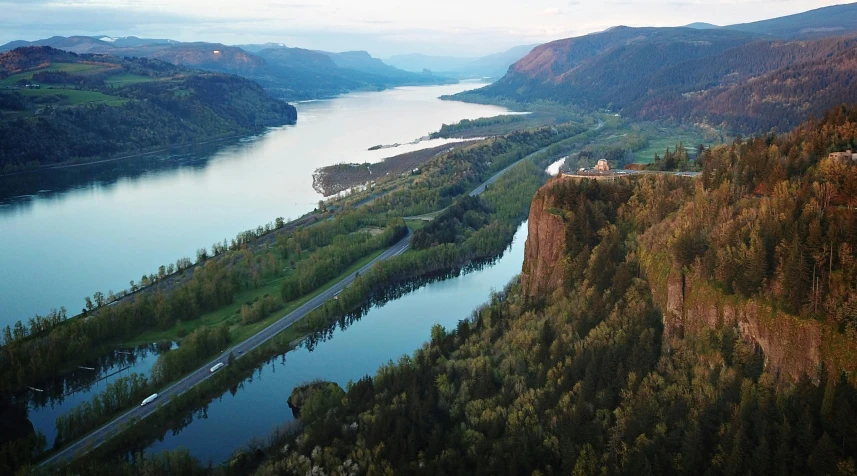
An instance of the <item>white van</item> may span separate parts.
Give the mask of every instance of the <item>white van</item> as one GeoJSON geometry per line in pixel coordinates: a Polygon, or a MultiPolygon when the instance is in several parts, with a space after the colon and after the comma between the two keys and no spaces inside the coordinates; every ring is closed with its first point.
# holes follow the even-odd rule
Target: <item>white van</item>
{"type": "Polygon", "coordinates": [[[158,395],[157,393],[154,394],[148,397],[142,401],[141,406],[144,406],[152,402],[156,399],[157,399],[158,395]]]}

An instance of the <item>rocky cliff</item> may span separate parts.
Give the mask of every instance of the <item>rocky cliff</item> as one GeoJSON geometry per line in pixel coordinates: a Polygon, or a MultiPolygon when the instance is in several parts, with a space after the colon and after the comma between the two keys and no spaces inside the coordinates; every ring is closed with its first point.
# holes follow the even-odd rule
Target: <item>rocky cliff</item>
{"type": "Polygon", "coordinates": [[[662,309],[664,325],[664,343],[668,346],[677,339],[698,335],[707,330],[728,327],[737,327],[743,339],[759,348],[764,356],[766,370],[796,380],[804,374],[817,381],[823,370],[837,374],[843,371],[852,378],[857,367],[854,342],[824,321],[805,319],[785,313],[763,302],[725,294],[710,283],[695,274],[675,266],[663,248],[651,248],[644,245],[640,251],[642,267],[652,285],[653,297],[662,309]]]}
{"type": "MultiPolygon", "coordinates": [[[[638,255],[642,272],[651,284],[653,298],[663,313],[664,335],[663,342],[667,349],[675,345],[682,339],[701,335],[709,330],[733,327],[738,329],[743,339],[761,349],[767,370],[790,380],[797,380],[804,374],[817,381],[823,371],[835,373],[844,372],[852,379],[857,375],[857,344],[826,321],[801,318],[781,311],[764,302],[726,294],[694,272],[682,269],[674,264],[667,245],[674,223],[668,218],[640,235],[638,255]]],[[[550,189],[558,183],[555,179],[539,190],[532,203],[529,219],[529,231],[522,274],[523,293],[530,297],[547,297],[563,285],[566,269],[566,214],[570,212],[556,208],[550,189]]]]}
{"type": "Polygon", "coordinates": [[[551,188],[559,179],[553,179],[537,192],[531,205],[528,226],[528,237],[525,247],[525,255],[521,279],[524,295],[531,297],[548,295],[562,286],[565,270],[565,222],[562,211],[555,208],[551,193],[551,188]]]}

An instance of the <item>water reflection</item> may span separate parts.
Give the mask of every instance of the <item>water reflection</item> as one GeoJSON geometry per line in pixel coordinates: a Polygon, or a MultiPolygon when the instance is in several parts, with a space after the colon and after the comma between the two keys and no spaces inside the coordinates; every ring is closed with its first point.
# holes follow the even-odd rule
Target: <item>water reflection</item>
{"type": "Polygon", "coordinates": [[[120,181],[131,184],[150,177],[174,172],[181,169],[193,173],[200,174],[215,156],[233,157],[235,148],[251,142],[245,139],[230,139],[198,145],[172,148],[165,151],[129,158],[59,168],[45,169],[0,177],[0,215],[26,212],[38,200],[60,200],[64,194],[75,191],[84,191],[94,188],[103,193],[111,192],[120,181]]]}
{"type": "Polygon", "coordinates": [[[23,414],[35,431],[42,432],[50,443],[56,436],[55,422],[57,417],[106,390],[107,385],[134,372],[149,376],[151,369],[159,355],[175,347],[173,343],[143,345],[133,348],[117,349],[86,362],[76,369],[12,395],[8,395],[2,398],[19,414],[23,414]]]}
{"type": "Polygon", "coordinates": [[[482,271],[494,265],[505,256],[502,252],[498,257],[472,261],[461,267],[450,270],[430,274],[396,285],[385,287],[373,294],[363,306],[355,311],[345,315],[330,324],[326,329],[320,330],[305,337],[301,343],[309,352],[313,351],[317,345],[332,339],[337,332],[344,332],[352,325],[360,320],[374,309],[383,307],[388,303],[394,301],[433,283],[460,278],[470,273],[482,271]]]}
{"type": "Polygon", "coordinates": [[[344,387],[349,380],[356,380],[367,374],[373,375],[380,366],[403,355],[409,355],[429,338],[431,325],[438,323],[448,328],[456,326],[459,320],[467,318],[480,305],[487,301],[492,291],[501,289],[515,276],[520,273],[527,227],[525,222],[517,231],[512,247],[496,261],[478,264],[446,276],[434,276],[375,297],[371,306],[347,317],[305,340],[301,347],[291,352],[274,356],[245,379],[172,427],[146,449],[149,453],[184,447],[203,462],[220,463],[255,438],[265,438],[277,427],[292,422],[294,418],[286,402],[294,387],[310,380],[320,379],[333,381],[344,387]]]}

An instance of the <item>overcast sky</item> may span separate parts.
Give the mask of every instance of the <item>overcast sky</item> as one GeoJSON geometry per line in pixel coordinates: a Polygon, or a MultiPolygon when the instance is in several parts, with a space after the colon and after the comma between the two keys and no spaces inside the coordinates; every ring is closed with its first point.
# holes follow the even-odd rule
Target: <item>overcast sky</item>
{"type": "Polygon", "coordinates": [[[276,42],[298,47],[336,51],[362,49],[380,57],[406,53],[417,53],[472,56],[496,52],[516,45],[540,43],[589,33],[617,25],[640,26],[677,26],[699,21],[723,25],[759,20],[796,13],[842,2],[825,0],[493,0],[240,0],[222,1],[200,0],[0,0],[0,44],[17,39],[33,40],[58,35],[104,35],[167,38],[185,41],[206,41],[230,44],[276,42]]]}

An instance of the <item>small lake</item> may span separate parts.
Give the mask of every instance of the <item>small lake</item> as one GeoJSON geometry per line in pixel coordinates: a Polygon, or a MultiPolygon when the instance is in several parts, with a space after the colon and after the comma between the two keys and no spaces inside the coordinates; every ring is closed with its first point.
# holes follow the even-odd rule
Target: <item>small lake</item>
{"type": "Polygon", "coordinates": [[[162,439],[148,448],[148,453],[184,447],[204,463],[210,462],[217,464],[228,459],[234,451],[245,446],[254,438],[265,438],[276,427],[293,421],[293,414],[286,402],[295,386],[316,379],[335,381],[344,388],[349,380],[355,381],[367,374],[374,376],[380,366],[403,355],[410,355],[430,338],[430,328],[438,322],[450,331],[461,320],[469,317],[478,306],[488,301],[492,290],[500,291],[521,269],[527,232],[526,221],[517,229],[512,246],[499,259],[472,272],[441,281],[434,282],[369,311],[345,330],[337,329],[326,340],[317,342],[311,350],[301,347],[271,361],[259,369],[239,386],[237,392],[226,391],[208,405],[204,412],[197,412],[190,423],[180,430],[168,431],[162,439]]]}
{"type": "Polygon", "coordinates": [[[445,141],[430,141],[388,149],[368,151],[373,145],[405,144],[439,129],[441,124],[502,114],[509,111],[499,107],[438,100],[439,96],[481,87],[483,83],[465,82],[454,85],[399,88],[385,91],[349,94],[335,99],[296,104],[299,116],[297,125],[275,128],[262,135],[224,143],[207,144],[188,150],[123,160],[0,177],[0,305],[0,328],[65,305],[70,316],[79,313],[85,296],[101,291],[128,289],[130,280],[139,281],[141,276],[184,256],[194,258],[197,249],[282,217],[295,218],[313,210],[321,197],[312,187],[312,173],[319,167],[345,162],[375,162],[390,156],[440,144],[445,141]]]}

